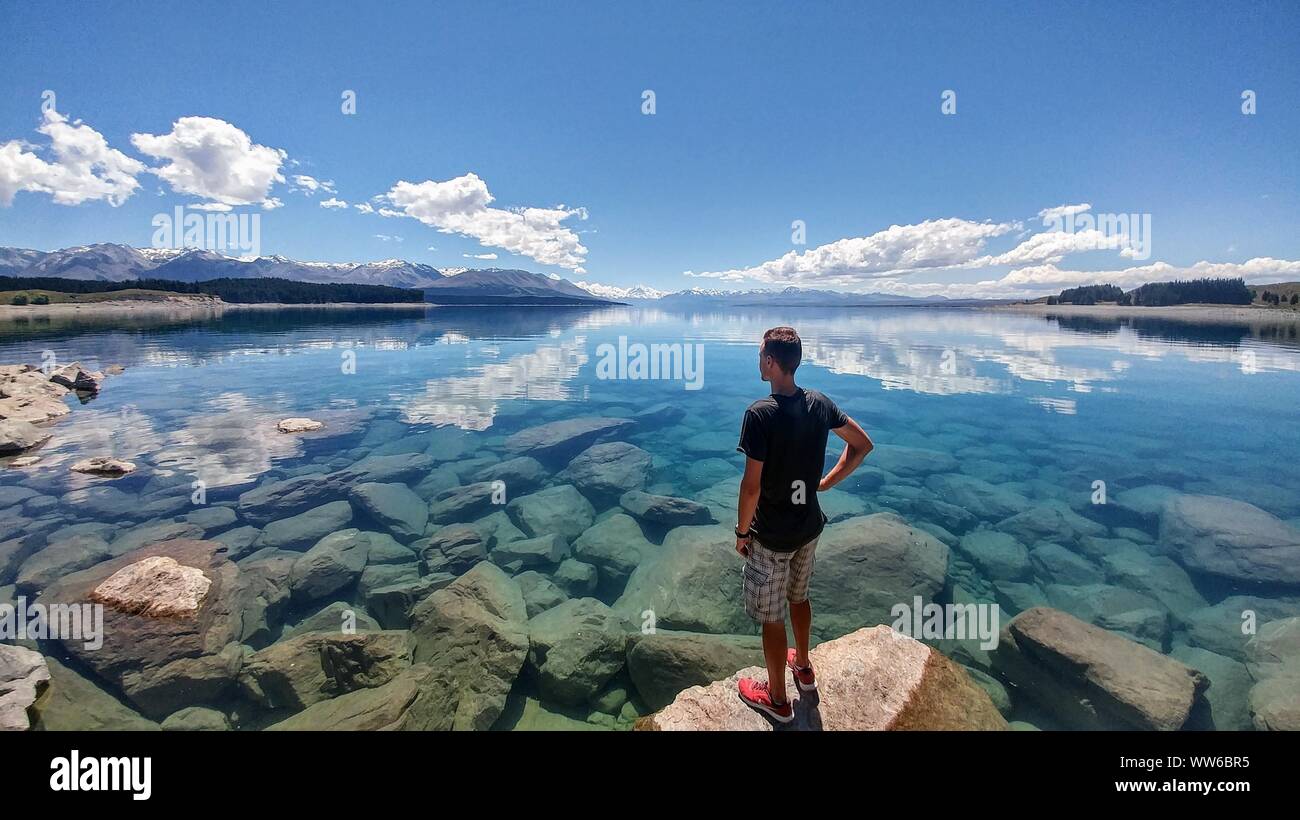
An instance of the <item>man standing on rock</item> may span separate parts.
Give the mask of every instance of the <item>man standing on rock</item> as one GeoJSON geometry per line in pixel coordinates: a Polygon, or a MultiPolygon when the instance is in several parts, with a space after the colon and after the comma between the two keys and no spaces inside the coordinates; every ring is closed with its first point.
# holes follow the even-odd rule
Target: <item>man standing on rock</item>
{"type": "Polygon", "coordinates": [[[808,597],[817,541],[826,522],[815,493],[828,490],[852,473],[874,446],[865,431],[822,393],[797,387],[793,378],[802,356],[801,339],[792,327],[776,327],[765,332],[759,353],[759,376],[772,387],[771,395],[750,405],[744,414],[738,450],[747,456],[739,495],[735,550],[744,557],[743,594],[746,612],[762,625],[762,639],[769,680],[740,679],[739,696],[750,706],[785,724],[794,718],[793,707],[786,693],[786,668],[790,668],[801,692],[816,690],[815,675],[808,656],[812,612],[808,597]],[[833,431],[848,444],[833,468],[822,477],[829,431],[833,431]],[[788,650],[785,621],[788,608],[796,647],[788,650]]]}

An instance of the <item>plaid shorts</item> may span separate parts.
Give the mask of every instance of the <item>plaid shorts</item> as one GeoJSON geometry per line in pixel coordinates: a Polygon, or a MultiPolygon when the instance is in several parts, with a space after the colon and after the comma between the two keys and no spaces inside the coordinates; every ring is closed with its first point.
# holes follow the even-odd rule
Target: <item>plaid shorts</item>
{"type": "Polygon", "coordinates": [[[810,581],[814,567],[817,538],[793,552],[777,552],[764,547],[755,540],[750,542],[743,573],[743,595],[745,610],[750,617],[761,623],[783,622],[788,614],[788,603],[800,603],[807,600],[810,581]]]}

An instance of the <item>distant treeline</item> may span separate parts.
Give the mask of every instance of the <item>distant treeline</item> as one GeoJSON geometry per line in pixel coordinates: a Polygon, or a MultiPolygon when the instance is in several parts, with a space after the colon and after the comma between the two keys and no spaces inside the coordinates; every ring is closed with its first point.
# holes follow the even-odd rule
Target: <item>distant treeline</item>
{"type": "Polygon", "coordinates": [[[1122,305],[1161,306],[1188,304],[1215,304],[1248,305],[1253,301],[1253,294],[1241,278],[1206,278],[1186,281],[1178,280],[1167,282],[1146,284],[1127,292],[1114,285],[1094,285],[1063,290],[1060,295],[1048,298],[1048,304],[1068,304],[1091,305],[1106,302],[1122,305]]]}
{"type": "Polygon", "coordinates": [[[298,304],[360,303],[370,304],[420,302],[424,300],[423,291],[375,285],[334,283],[322,284],[275,278],[221,278],[191,283],[157,279],[144,279],[121,282],[76,280],[54,277],[2,277],[0,281],[0,290],[44,290],[74,294],[105,293],[136,289],[163,291],[184,294],[203,294],[216,296],[229,303],[238,304],[273,303],[298,304]]]}

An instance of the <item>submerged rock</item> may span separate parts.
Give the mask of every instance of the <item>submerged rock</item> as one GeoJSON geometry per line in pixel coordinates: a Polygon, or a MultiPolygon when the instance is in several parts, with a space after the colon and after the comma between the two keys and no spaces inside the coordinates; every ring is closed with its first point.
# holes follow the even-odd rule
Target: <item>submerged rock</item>
{"type": "Polygon", "coordinates": [[[364,688],[316,703],[287,719],[268,727],[268,731],[326,731],[426,730],[444,728],[442,716],[441,685],[431,668],[414,664],[388,683],[371,688],[364,688]]]}
{"type": "Polygon", "coordinates": [[[1202,727],[1209,716],[1205,694],[1209,682],[1202,673],[1136,642],[1087,623],[1059,610],[1039,607],[1022,612],[1005,625],[994,655],[996,668],[1015,686],[1015,693],[1035,701],[1063,724],[1082,729],[1173,730],[1202,727]]]}
{"type": "Polygon", "coordinates": [[[218,710],[202,707],[187,707],[177,711],[163,720],[160,728],[164,731],[226,731],[231,729],[230,722],[226,715],[218,710]]]}
{"type": "Polygon", "coordinates": [[[479,531],[468,525],[454,524],[443,527],[432,534],[429,538],[419,540],[412,545],[418,554],[420,562],[426,574],[441,573],[461,575],[488,556],[487,547],[479,531]]]}
{"type": "Polygon", "coordinates": [[[446,729],[489,729],[504,710],[508,695],[528,655],[529,643],[524,600],[518,584],[490,562],[481,562],[449,585],[432,593],[411,611],[411,635],[414,662],[429,666],[437,683],[428,694],[425,728],[446,729]]]}
{"type": "MultiPolygon", "coordinates": [[[[809,654],[818,676],[818,695],[797,697],[794,723],[779,729],[806,730],[1006,730],[1008,725],[988,696],[962,668],[934,650],[883,625],[863,629],[814,647],[809,654]]],[[[766,669],[758,666],[743,669],[724,680],[683,690],[668,706],[636,723],[639,730],[690,730],[771,731],[775,724],[743,703],[736,694],[737,680],[742,677],[766,678],[766,669]]],[[[787,671],[787,692],[797,693],[794,683],[787,671]]]]}
{"type": "Polygon", "coordinates": [[[507,504],[507,512],[518,527],[530,537],[557,534],[571,542],[592,524],[596,513],[590,502],[570,483],[551,487],[532,494],[516,498],[507,504]]]}
{"type": "Polygon", "coordinates": [[[529,652],[529,668],[536,674],[542,698],[562,704],[581,705],[592,699],[624,665],[628,623],[607,606],[594,598],[579,598],[566,601],[528,620],[529,652]]]}
{"type": "Polygon", "coordinates": [[[569,545],[558,535],[549,535],[536,538],[511,541],[499,545],[489,553],[489,559],[508,572],[515,573],[528,569],[549,568],[556,566],[568,556],[569,545]]]}
{"type": "Polygon", "coordinates": [[[1161,515],[1160,542],[1190,569],[1239,581],[1300,585],[1300,529],[1251,504],[1233,499],[1206,495],[1181,495],[1167,501],[1161,515]]]}
{"type": "Polygon", "coordinates": [[[614,608],[631,622],[640,624],[646,611],[653,612],[656,628],[701,632],[731,634],[752,633],[756,627],[744,611],[741,595],[743,561],[734,551],[734,536],[727,529],[714,526],[677,527],[669,533],[660,547],[634,570],[614,608]]]}
{"type": "Polygon", "coordinates": [[[358,529],[348,529],[326,535],[297,559],[293,565],[290,577],[290,588],[295,599],[302,601],[318,600],[342,590],[357,580],[366,565],[369,547],[369,536],[358,529]]]}
{"type": "Polygon", "coordinates": [[[300,514],[271,521],[263,528],[256,542],[257,548],[269,548],[297,550],[304,550],[330,533],[346,528],[353,516],[351,505],[346,501],[334,501],[308,510],[300,514]]]}
{"type": "Polygon", "coordinates": [[[616,513],[594,524],[580,535],[573,544],[575,558],[598,567],[601,585],[617,594],[622,591],[630,575],[642,561],[644,557],[653,553],[656,549],[644,536],[640,527],[632,517],[621,513],[616,513]]]}
{"type": "Polygon", "coordinates": [[[992,530],[980,529],[962,536],[957,547],[987,578],[1002,580],[1023,580],[1031,574],[1031,565],[1028,551],[1021,542],[1009,534],[992,530]]]}
{"type": "Polygon", "coordinates": [[[148,717],[161,718],[181,707],[211,702],[229,691],[244,659],[240,645],[268,626],[267,619],[274,610],[273,601],[283,594],[260,573],[246,572],[225,557],[222,544],[212,541],[177,540],[150,545],[64,577],[43,593],[48,600],[69,604],[92,603],[95,591],[118,571],[154,557],[168,557],[183,567],[200,570],[211,583],[192,614],[155,616],[142,614],[150,609],[140,597],[130,599],[131,604],[125,611],[112,602],[104,604],[102,646],[97,647],[79,638],[64,638],[62,646],[100,677],[116,685],[148,717]]]}
{"type": "Polygon", "coordinates": [[[429,516],[429,506],[403,483],[362,483],[352,488],[350,497],[353,502],[398,538],[409,540],[423,535],[429,516]]]}
{"type": "Polygon", "coordinates": [[[428,520],[436,524],[458,523],[484,515],[492,511],[498,496],[493,482],[487,481],[467,485],[450,487],[435,494],[429,504],[428,513],[428,520]]]}
{"type": "Polygon", "coordinates": [[[625,418],[583,417],[552,422],[527,429],[511,435],[505,442],[506,451],[514,455],[531,455],[539,459],[559,458],[569,453],[577,452],[603,439],[610,438],[635,426],[636,422],[625,418]]]}
{"type": "MultiPolygon", "coordinates": [[[[917,595],[927,602],[934,601],[944,587],[949,558],[949,548],[928,533],[912,527],[893,513],[879,513],[853,518],[825,527],[816,549],[816,568],[813,574],[810,595],[816,615],[813,624],[814,633],[820,637],[839,636],[868,625],[892,622],[892,607],[901,602],[911,603],[917,595]]],[[[724,590],[740,604],[740,588],[738,580],[736,586],[724,590]]],[[[728,532],[724,536],[734,554],[734,544],[728,532]]],[[[748,629],[732,629],[723,631],[742,632],[748,629]]]]}
{"type": "Polygon", "coordinates": [[[580,491],[598,497],[618,498],[624,492],[642,487],[648,479],[653,460],[648,452],[627,442],[610,442],[589,447],[573,459],[568,466],[558,477],[560,481],[573,483],[580,491]]]}
{"type": "Polygon", "coordinates": [[[650,709],[656,710],[667,706],[683,690],[725,678],[740,669],[764,663],[761,637],[754,635],[718,635],[660,630],[646,636],[636,631],[630,636],[627,663],[629,675],[641,698],[650,709]]]}
{"type": "Polygon", "coordinates": [[[98,685],[51,656],[46,659],[50,673],[50,683],[32,707],[36,715],[33,724],[34,728],[47,731],[158,731],[159,725],[135,711],[98,685]]]}
{"type": "Polygon", "coordinates": [[[620,496],[619,503],[622,508],[632,515],[642,520],[671,527],[710,523],[715,519],[707,506],[688,499],[648,493],[640,490],[631,490],[620,496]]]}
{"type": "Polygon", "coordinates": [[[0,644],[0,731],[23,731],[31,728],[28,710],[34,703],[50,679],[50,671],[41,653],[23,647],[0,644]]]}
{"type": "Polygon", "coordinates": [[[390,681],[412,664],[406,631],[375,631],[351,633],[317,631],[304,633],[278,642],[251,654],[245,662],[239,676],[240,687],[246,697],[267,708],[302,709],[315,703],[359,689],[380,686],[390,681]]]}
{"type": "Polygon", "coordinates": [[[529,570],[516,575],[514,579],[519,585],[524,598],[528,618],[530,619],[543,612],[568,600],[568,595],[545,575],[537,571],[529,570]]]}

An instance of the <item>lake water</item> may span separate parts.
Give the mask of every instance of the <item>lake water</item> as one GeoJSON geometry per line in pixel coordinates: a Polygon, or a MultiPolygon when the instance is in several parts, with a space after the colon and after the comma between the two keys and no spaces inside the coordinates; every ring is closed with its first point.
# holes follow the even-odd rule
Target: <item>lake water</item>
{"type": "MultiPolygon", "coordinates": [[[[744,459],[734,450],[743,409],[766,392],[757,375],[757,342],[768,326],[793,324],[805,340],[799,384],[825,392],[870,433],[878,448],[825,505],[833,522],[889,511],[952,548],[938,600],[960,596],[1001,605],[1005,618],[1033,604],[1052,605],[1190,663],[1208,675],[1218,728],[1248,728],[1254,658],[1241,625],[1252,611],[1261,625],[1300,614],[1296,583],[1243,555],[1190,557],[1162,520],[1162,502],[1177,494],[1206,495],[1254,504],[1245,537],[1274,516],[1282,529],[1300,524],[1299,346],[1293,325],[1265,329],[1165,321],[1071,320],[965,309],[747,310],[693,316],[629,308],[570,310],[466,308],[403,312],[322,310],[237,312],[199,322],[8,323],[0,327],[0,362],[40,364],[45,356],[95,369],[124,365],[98,395],[57,422],[36,466],[0,471],[5,539],[43,534],[49,543],[93,536],[114,556],[150,541],[150,534],[231,536],[233,557],[258,559],[254,539],[278,511],[239,503],[253,487],[305,474],[331,474],[370,456],[431,456],[376,480],[408,487],[425,502],[519,454],[509,436],[545,423],[584,417],[626,418],[665,402],[662,412],[610,435],[650,454],[648,470],[622,463],[610,480],[706,503],[724,537],[734,522],[735,487],[744,459]],[[657,379],[602,378],[622,345],[680,345],[700,371],[657,379]],[[114,480],[72,474],[68,465],[91,455],[134,461],[136,473],[114,480]],[[282,435],[275,424],[288,416],[325,421],[318,433],[282,435]]],[[[497,728],[543,725],[621,729],[647,708],[622,669],[586,704],[554,702],[534,676],[520,674],[497,728]]],[[[297,710],[254,702],[236,684],[211,697],[198,685],[152,710],[138,691],[126,701],[158,721],[175,706],[217,706],[241,728],[263,727],[297,710]]],[[[368,589],[353,574],[321,594],[290,595],[249,644],[259,650],[323,607],[340,600],[367,618],[368,589]]],[[[353,502],[351,526],[414,547],[445,524],[481,522],[495,511],[471,505],[460,522],[444,516],[417,534],[353,502]]],[[[97,559],[72,555],[13,587],[19,567],[10,567],[0,597],[34,596],[62,573],[93,566],[97,559]]],[[[616,604],[630,568],[594,551],[595,597],[616,604]]],[[[432,571],[464,572],[464,564],[423,565],[413,554],[382,581],[409,582],[432,571]]],[[[533,568],[576,596],[586,591],[572,571],[529,560],[506,569],[533,568]]],[[[523,492],[568,483],[556,450],[540,460],[547,472],[524,481],[523,492]]],[[[122,690],[82,655],[66,659],[69,670],[118,698],[122,690]]],[[[1013,694],[1010,716],[1051,728],[1057,716],[1013,694]]],[[[630,562],[648,562],[671,528],[642,520],[644,542],[630,562]]],[[[620,512],[607,486],[585,492],[598,524],[620,512]]],[[[301,520],[311,542],[282,538],[272,557],[307,551],[321,535],[301,520]]],[[[984,661],[945,643],[950,655],[974,667],[984,661]]],[[[720,614],[714,631],[737,631],[729,614],[720,614]]],[[[835,629],[866,625],[841,612],[835,629]]],[[[63,705],[62,724],[75,723],[75,703],[63,705]]],[[[283,519],[302,508],[286,503],[283,519]]]]}

